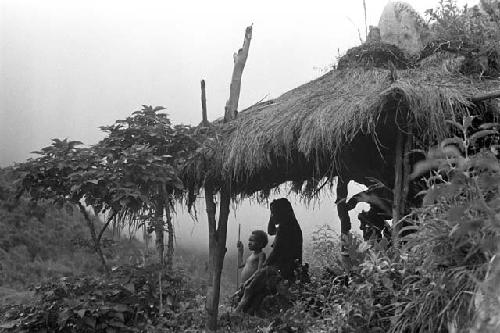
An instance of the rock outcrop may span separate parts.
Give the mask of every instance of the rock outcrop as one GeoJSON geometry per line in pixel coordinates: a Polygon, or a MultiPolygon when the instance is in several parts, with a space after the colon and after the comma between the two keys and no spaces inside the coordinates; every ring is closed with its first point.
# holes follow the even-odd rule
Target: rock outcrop
{"type": "Polygon", "coordinates": [[[421,16],[407,3],[398,1],[391,2],[386,5],[380,18],[378,27],[380,31],[380,35],[381,41],[387,43],[395,45],[412,55],[418,54],[422,49],[429,37],[429,31],[427,26],[421,16]]]}

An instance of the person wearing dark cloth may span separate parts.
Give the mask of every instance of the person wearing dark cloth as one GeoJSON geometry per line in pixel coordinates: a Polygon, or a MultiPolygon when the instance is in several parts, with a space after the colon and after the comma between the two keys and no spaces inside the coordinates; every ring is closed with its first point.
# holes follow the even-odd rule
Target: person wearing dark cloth
{"type": "Polygon", "coordinates": [[[302,231],[296,219],[290,202],[286,198],[282,198],[273,201],[270,206],[271,214],[267,232],[271,235],[276,235],[273,245],[273,249],[262,269],[257,270],[251,278],[247,280],[243,288],[243,295],[236,309],[237,312],[242,312],[253,314],[259,310],[261,303],[265,296],[276,293],[276,288],[280,280],[284,279],[292,281],[295,279],[295,268],[302,263],[302,231]]]}
{"type": "Polygon", "coordinates": [[[294,280],[294,271],[297,265],[302,263],[302,244],[303,246],[302,232],[294,213],[293,209],[289,201],[285,198],[281,198],[273,201],[270,206],[271,215],[268,227],[268,235],[276,235],[275,239],[272,245],[273,249],[265,264],[268,266],[274,266],[278,268],[283,279],[294,280]]]}

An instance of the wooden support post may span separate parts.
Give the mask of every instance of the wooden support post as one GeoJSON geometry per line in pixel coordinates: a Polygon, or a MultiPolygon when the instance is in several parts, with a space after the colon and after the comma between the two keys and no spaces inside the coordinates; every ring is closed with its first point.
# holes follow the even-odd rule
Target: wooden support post
{"type": "MultiPolygon", "coordinates": [[[[211,262],[210,285],[207,294],[206,305],[205,305],[208,316],[207,318],[206,327],[207,332],[216,332],[217,326],[218,307],[220,298],[220,283],[226,249],[227,231],[227,224],[230,208],[230,191],[223,187],[220,192],[220,209],[218,225],[215,231],[215,214],[212,215],[213,220],[209,222],[209,231],[210,235],[209,244],[210,248],[209,253],[212,259],[211,262]]],[[[212,210],[214,205],[212,196],[212,201],[211,206],[213,202],[212,210]]]]}
{"type": "Polygon", "coordinates": [[[401,198],[401,214],[405,215],[408,209],[407,204],[407,200],[409,192],[410,180],[411,167],[410,162],[410,152],[412,148],[413,140],[413,132],[412,127],[410,124],[404,145],[403,156],[403,175],[402,180],[403,186],[401,198]]]}
{"type": "Polygon", "coordinates": [[[208,219],[209,239],[209,261],[208,265],[209,269],[209,279],[208,277],[209,285],[209,290],[212,284],[213,262],[214,254],[215,250],[216,232],[216,204],[214,200],[214,191],[212,186],[206,183],[204,193],[205,191],[205,197],[206,211],[208,219]]]}
{"type": "Polygon", "coordinates": [[[341,224],[341,252],[343,260],[344,265],[347,270],[350,270],[351,266],[351,260],[350,262],[348,247],[350,239],[350,235],[351,225],[350,218],[348,212],[346,199],[348,194],[348,181],[341,179],[341,175],[337,177],[336,201],[337,207],[337,211],[341,224]]]}
{"type": "Polygon", "coordinates": [[[393,189],[394,195],[392,212],[393,218],[393,239],[397,240],[399,233],[400,225],[399,227],[398,223],[401,217],[401,207],[403,192],[403,156],[404,144],[403,135],[402,131],[398,130],[397,133],[397,139],[395,149],[395,165],[394,169],[395,173],[394,190],[393,189]]]}
{"type": "Polygon", "coordinates": [[[202,114],[202,126],[208,126],[209,124],[207,116],[206,99],[205,84],[205,80],[201,80],[201,94],[202,114]]]}
{"type": "Polygon", "coordinates": [[[341,234],[349,234],[351,227],[350,219],[348,214],[347,205],[346,201],[348,193],[348,182],[342,181],[339,175],[337,182],[336,196],[337,196],[336,202],[337,206],[337,210],[341,224],[341,234]]]}

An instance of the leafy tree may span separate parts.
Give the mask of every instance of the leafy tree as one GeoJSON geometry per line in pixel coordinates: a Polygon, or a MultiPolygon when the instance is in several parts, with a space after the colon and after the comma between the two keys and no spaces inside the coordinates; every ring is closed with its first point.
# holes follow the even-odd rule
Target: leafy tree
{"type": "Polygon", "coordinates": [[[104,231],[116,216],[133,221],[139,220],[141,224],[151,221],[149,227],[155,231],[160,264],[164,265],[164,213],[166,216],[169,239],[168,263],[170,264],[173,253],[173,227],[171,219],[174,198],[183,194],[183,185],[178,176],[178,171],[196,145],[191,127],[182,125],[172,125],[166,114],[160,112],[164,107],[144,106],[142,110],[134,112],[131,116],[110,126],[100,127],[109,135],[97,144],[89,148],[78,147],[82,142],[54,139],[52,145],[44,148],[37,153],[40,157],[29,160],[16,168],[22,173],[21,188],[34,200],[47,200],[61,207],[68,204],[77,206],[87,222],[96,252],[105,267],[106,263],[100,244],[104,231]],[[109,213],[107,221],[101,230],[97,232],[85,205],[92,208],[94,214],[109,213]]]}
{"type": "Polygon", "coordinates": [[[105,184],[99,184],[98,180],[86,177],[88,172],[97,169],[96,163],[98,159],[92,152],[90,148],[78,148],[82,143],[78,141],[73,141],[54,139],[52,145],[36,152],[40,157],[30,160],[17,166],[16,170],[20,173],[21,178],[20,187],[21,192],[28,194],[33,201],[47,201],[61,208],[66,207],[69,211],[73,205],[78,207],[84,218],[89,228],[95,251],[99,256],[104,267],[106,267],[105,259],[100,246],[100,240],[104,231],[104,227],[98,235],[91,217],[82,202],[84,198],[95,200],[96,193],[101,193],[105,184]]]}
{"type": "Polygon", "coordinates": [[[181,167],[195,150],[197,146],[194,130],[190,126],[182,125],[172,125],[166,114],[159,112],[165,109],[161,106],[155,107],[144,105],[142,110],[134,112],[131,116],[110,126],[100,127],[109,135],[94,147],[98,156],[103,156],[105,164],[119,184],[123,184],[132,186],[139,191],[142,197],[143,206],[135,206],[133,211],[142,222],[151,221],[149,230],[154,230],[156,237],[156,242],[160,263],[164,264],[164,243],[163,234],[165,227],[164,217],[165,215],[168,235],[168,243],[167,262],[170,266],[172,261],[174,232],[171,216],[172,216],[174,198],[183,194],[184,186],[178,175],[181,167]]]}

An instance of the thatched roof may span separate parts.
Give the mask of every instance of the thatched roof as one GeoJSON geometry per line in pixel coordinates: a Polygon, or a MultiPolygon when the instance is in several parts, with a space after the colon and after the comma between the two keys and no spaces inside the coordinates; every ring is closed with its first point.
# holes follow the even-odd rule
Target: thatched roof
{"type": "Polygon", "coordinates": [[[478,93],[498,88],[500,82],[496,80],[481,80],[462,75],[455,68],[456,57],[452,55],[435,55],[412,68],[400,70],[379,68],[349,67],[339,70],[334,70],[275,99],[257,104],[239,113],[237,119],[227,124],[215,124],[218,137],[207,142],[206,146],[185,171],[185,179],[194,192],[208,180],[218,186],[224,183],[229,185],[233,195],[247,195],[259,191],[267,191],[287,181],[292,181],[300,188],[304,181],[309,181],[309,190],[323,177],[330,178],[348,172],[361,176],[384,177],[380,173],[390,174],[391,156],[397,130],[405,128],[411,118],[415,137],[422,142],[428,144],[444,138],[449,132],[445,119],[459,119],[471,109],[470,97],[478,93]]]}

